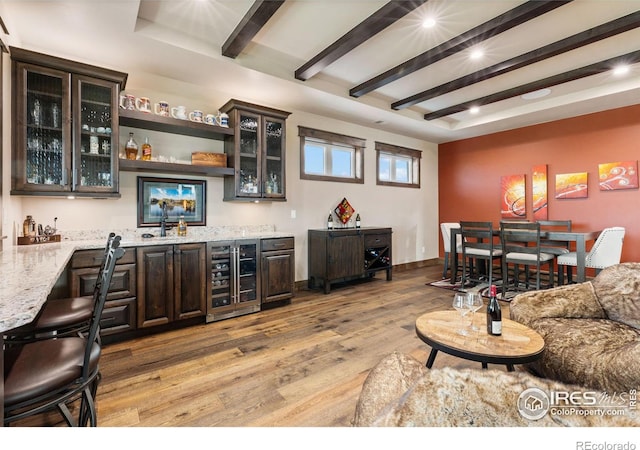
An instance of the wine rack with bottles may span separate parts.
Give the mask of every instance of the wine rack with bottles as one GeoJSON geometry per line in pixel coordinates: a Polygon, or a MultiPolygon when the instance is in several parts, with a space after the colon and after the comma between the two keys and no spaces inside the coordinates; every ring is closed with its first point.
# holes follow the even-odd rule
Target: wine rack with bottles
{"type": "Polygon", "coordinates": [[[381,233],[379,234],[369,234],[365,235],[364,240],[365,247],[364,266],[367,273],[371,274],[380,270],[391,270],[391,234],[381,233]]]}
{"type": "Polygon", "coordinates": [[[260,307],[259,264],[258,240],[239,240],[235,241],[213,242],[208,244],[208,259],[210,263],[210,296],[207,309],[207,322],[219,320],[259,311],[260,307]]]}

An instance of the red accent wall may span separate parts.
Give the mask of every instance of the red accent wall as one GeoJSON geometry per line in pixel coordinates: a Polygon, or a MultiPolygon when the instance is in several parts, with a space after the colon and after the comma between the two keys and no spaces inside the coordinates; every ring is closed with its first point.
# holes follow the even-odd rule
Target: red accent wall
{"type": "MultiPolygon", "coordinates": [[[[500,179],[503,175],[526,174],[527,219],[533,220],[531,179],[533,166],[546,164],[548,173],[548,216],[550,220],[571,219],[575,230],[600,229],[611,226],[622,226],[626,228],[622,257],[622,261],[640,261],[640,193],[638,189],[600,191],[598,184],[598,164],[640,159],[640,105],[617,109],[439,145],[439,222],[456,222],[462,220],[490,220],[497,224],[500,220],[500,179]],[[588,172],[588,197],[580,199],[555,199],[555,174],[588,172]]],[[[444,254],[440,238],[440,255],[444,254]]]]}

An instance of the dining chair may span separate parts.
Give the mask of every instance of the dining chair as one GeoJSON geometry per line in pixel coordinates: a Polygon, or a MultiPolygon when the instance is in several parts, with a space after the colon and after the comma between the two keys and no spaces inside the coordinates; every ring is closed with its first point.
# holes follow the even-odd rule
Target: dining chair
{"type": "MultiPolygon", "coordinates": [[[[502,251],[499,245],[494,240],[494,230],[492,222],[464,221],[460,221],[460,227],[462,238],[462,282],[461,286],[465,287],[468,282],[482,283],[488,282],[490,286],[493,282],[493,272],[495,269],[493,262],[501,259],[502,251]],[[479,262],[485,262],[484,267],[480,266],[479,262]],[[469,266],[467,270],[467,263],[469,266]]],[[[501,266],[498,265],[497,269],[501,271],[501,266]]]]}
{"type": "Polygon", "coordinates": [[[59,410],[68,426],[97,426],[95,399],[100,378],[99,362],[101,351],[99,339],[101,317],[116,262],[125,252],[120,246],[120,236],[115,236],[105,258],[105,263],[100,273],[100,287],[95,293],[95,305],[86,336],[56,337],[8,347],[4,350],[4,424],[8,425],[18,420],[49,411],[59,410]],[[71,411],[69,407],[79,401],[79,405],[71,411]]]}
{"type": "MultiPolygon", "coordinates": [[[[93,290],[93,294],[88,296],[72,297],[47,300],[35,320],[21,327],[5,332],[5,344],[10,345],[21,344],[54,337],[61,337],[77,335],[88,331],[98,293],[101,287],[101,277],[98,276],[93,290]]],[[[107,238],[99,274],[103,271],[107,260],[106,258],[116,236],[112,231],[107,238]]]]}
{"type": "MultiPolygon", "coordinates": [[[[625,231],[625,227],[610,227],[604,229],[599,235],[590,251],[585,256],[585,267],[596,269],[596,275],[604,268],[620,263],[625,231]]],[[[557,264],[564,266],[569,266],[570,271],[573,267],[577,266],[577,256],[576,252],[568,252],[557,257],[557,264]]],[[[560,269],[558,273],[560,277],[560,284],[564,284],[564,280],[562,277],[562,272],[560,269]]]]}
{"type": "Polygon", "coordinates": [[[536,222],[500,222],[500,236],[502,251],[502,271],[503,275],[502,294],[504,299],[508,289],[511,288],[515,291],[532,289],[531,277],[535,276],[535,283],[533,289],[538,290],[542,287],[541,280],[542,266],[548,266],[548,287],[553,287],[555,275],[554,267],[555,255],[544,251],[541,245],[540,230],[540,224],[536,222]],[[520,265],[524,266],[524,277],[521,281],[519,267],[520,265]],[[512,266],[513,278],[509,277],[509,266],[512,266]],[[535,267],[535,275],[529,272],[535,267]]]}
{"type": "MultiPolygon", "coordinates": [[[[440,225],[443,242],[444,252],[444,265],[442,277],[444,279],[446,278],[449,268],[449,264],[451,257],[451,229],[460,229],[460,223],[441,223],[440,225]]],[[[456,246],[454,250],[456,261],[458,257],[457,255],[462,253],[462,237],[459,233],[456,237],[456,246]]],[[[450,269],[452,270],[455,268],[456,273],[452,273],[450,278],[452,283],[457,279],[457,265],[450,269]]]]}
{"type": "MultiPolygon", "coordinates": [[[[557,257],[570,252],[571,250],[569,241],[564,241],[545,238],[542,236],[540,242],[544,252],[553,254],[557,257]]],[[[540,225],[541,234],[544,235],[544,231],[552,231],[571,232],[572,228],[572,220],[539,220],[537,221],[540,225]]],[[[567,282],[572,283],[572,271],[570,266],[560,266],[558,263],[557,268],[558,272],[566,267],[567,282]]],[[[558,284],[561,284],[561,276],[560,273],[557,274],[558,284]]]]}

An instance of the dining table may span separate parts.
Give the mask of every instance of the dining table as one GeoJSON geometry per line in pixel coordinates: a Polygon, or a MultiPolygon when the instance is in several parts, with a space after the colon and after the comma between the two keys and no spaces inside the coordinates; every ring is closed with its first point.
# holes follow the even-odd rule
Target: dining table
{"type": "MultiPolygon", "coordinates": [[[[563,231],[541,230],[540,235],[541,239],[570,242],[575,244],[575,249],[577,258],[576,279],[578,283],[586,281],[586,266],[585,261],[587,253],[586,246],[588,242],[596,240],[602,231],[602,229],[591,231],[563,231]]],[[[457,274],[458,264],[458,254],[455,250],[457,237],[461,234],[461,228],[452,228],[450,235],[450,243],[452,251],[450,253],[450,265],[452,274],[457,274]]],[[[496,237],[500,237],[500,227],[495,227],[493,232],[496,237]]]]}

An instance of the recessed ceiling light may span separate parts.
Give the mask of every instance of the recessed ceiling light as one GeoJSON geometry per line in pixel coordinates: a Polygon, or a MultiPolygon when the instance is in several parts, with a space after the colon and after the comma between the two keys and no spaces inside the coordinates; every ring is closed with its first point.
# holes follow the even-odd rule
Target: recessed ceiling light
{"type": "Polygon", "coordinates": [[[521,98],[525,100],[531,100],[541,98],[546,96],[550,94],[552,89],[546,88],[530,92],[522,95],[521,98]]]}
{"type": "Polygon", "coordinates": [[[469,110],[469,111],[471,114],[475,114],[479,113],[480,109],[478,106],[472,106],[469,110]]]}
{"type": "Polygon", "coordinates": [[[429,18],[425,18],[422,23],[423,28],[431,28],[435,26],[436,24],[436,20],[432,17],[427,17],[429,18]]]}
{"type": "Polygon", "coordinates": [[[628,65],[622,65],[615,67],[613,71],[614,75],[618,76],[623,75],[628,73],[629,71],[630,70],[628,65]]]}
{"type": "Polygon", "coordinates": [[[484,55],[484,51],[481,49],[476,49],[471,52],[470,57],[472,59],[479,59],[483,57],[484,55]]]}

